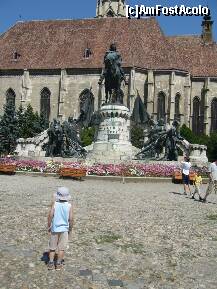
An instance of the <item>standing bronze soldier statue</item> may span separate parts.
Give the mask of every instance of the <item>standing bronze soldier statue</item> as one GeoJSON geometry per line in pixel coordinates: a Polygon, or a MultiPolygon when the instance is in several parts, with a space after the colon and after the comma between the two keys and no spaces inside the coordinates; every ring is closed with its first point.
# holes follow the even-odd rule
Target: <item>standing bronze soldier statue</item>
{"type": "Polygon", "coordinates": [[[121,66],[122,62],[122,59],[120,53],[116,51],[116,45],[111,43],[109,51],[107,51],[104,57],[104,62],[105,68],[100,78],[99,82],[100,86],[105,78],[105,87],[106,103],[123,103],[123,93],[121,89],[121,84],[124,79],[125,84],[128,84],[127,83],[124,72],[121,66]]]}
{"type": "Polygon", "coordinates": [[[178,159],[178,149],[177,144],[184,139],[180,136],[179,127],[179,122],[176,120],[174,120],[172,124],[172,126],[167,132],[165,146],[165,160],[172,161],[177,161],[178,159]]]}

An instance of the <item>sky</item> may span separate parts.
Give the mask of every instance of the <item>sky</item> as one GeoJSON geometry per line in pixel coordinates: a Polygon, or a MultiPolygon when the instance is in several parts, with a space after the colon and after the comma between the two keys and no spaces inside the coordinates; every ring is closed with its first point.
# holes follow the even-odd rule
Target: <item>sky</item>
{"type": "MultiPolygon", "coordinates": [[[[17,21],[22,20],[22,21],[50,19],[72,19],[91,18],[95,17],[96,9],[96,0],[23,0],[0,0],[0,34],[6,31],[10,27],[14,25],[17,21]]],[[[201,28],[202,16],[160,16],[158,19],[162,29],[166,35],[176,35],[201,34],[201,28]]],[[[214,22],[213,29],[215,42],[217,39],[217,0],[127,0],[127,4],[132,6],[137,5],[153,6],[157,4],[169,7],[183,4],[187,6],[196,6],[200,5],[207,6],[210,8],[214,22]]]]}

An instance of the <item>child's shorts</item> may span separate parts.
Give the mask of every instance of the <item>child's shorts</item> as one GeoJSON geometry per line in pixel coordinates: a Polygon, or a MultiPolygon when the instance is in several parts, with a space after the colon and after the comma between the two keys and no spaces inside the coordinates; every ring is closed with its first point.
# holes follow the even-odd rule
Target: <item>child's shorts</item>
{"type": "Polygon", "coordinates": [[[182,174],[183,184],[187,185],[191,184],[190,183],[189,175],[182,174]]]}
{"type": "Polygon", "coordinates": [[[68,232],[64,232],[58,233],[51,232],[49,243],[49,249],[53,251],[57,250],[58,248],[58,251],[65,251],[67,247],[68,241],[68,232]]]}

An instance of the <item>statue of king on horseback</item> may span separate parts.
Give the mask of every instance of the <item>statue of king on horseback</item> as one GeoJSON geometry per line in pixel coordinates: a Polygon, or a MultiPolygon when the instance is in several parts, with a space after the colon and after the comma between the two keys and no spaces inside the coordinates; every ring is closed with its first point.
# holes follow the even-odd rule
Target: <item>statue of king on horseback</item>
{"type": "Polygon", "coordinates": [[[122,81],[124,81],[126,85],[127,83],[124,72],[121,66],[122,60],[120,53],[116,51],[116,46],[115,44],[111,44],[109,49],[105,54],[104,58],[104,62],[105,68],[100,78],[99,82],[100,86],[105,78],[105,89],[106,103],[123,103],[123,93],[121,89],[121,85],[122,81]]]}

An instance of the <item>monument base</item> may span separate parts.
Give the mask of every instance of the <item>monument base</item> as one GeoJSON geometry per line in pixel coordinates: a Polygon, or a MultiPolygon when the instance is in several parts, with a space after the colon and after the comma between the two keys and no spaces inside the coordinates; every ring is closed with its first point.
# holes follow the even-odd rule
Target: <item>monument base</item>
{"type": "Polygon", "coordinates": [[[43,131],[43,132],[32,138],[23,139],[23,138],[18,139],[16,150],[16,154],[21,157],[45,157],[45,153],[47,153],[43,150],[43,146],[48,143],[49,138],[47,132],[47,130],[43,131]]]}
{"type": "Polygon", "coordinates": [[[190,143],[189,151],[189,155],[190,161],[193,165],[197,165],[199,167],[207,166],[208,162],[208,159],[206,154],[207,148],[205,145],[191,144],[190,143]]]}
{"type": "Polygon", "coordinates": [[[118,104],[107,104],[102,106],[99,112],[100,123],[98,129],[97,138],[96,142],[93,143],[92,148],[88,153],[87,158],[93,160],[97,162],[111,162],[117,161],[132,160],[134,156],[138,149],[133,147],[130,141],[130,111],[126,106],[118,104]]]}

